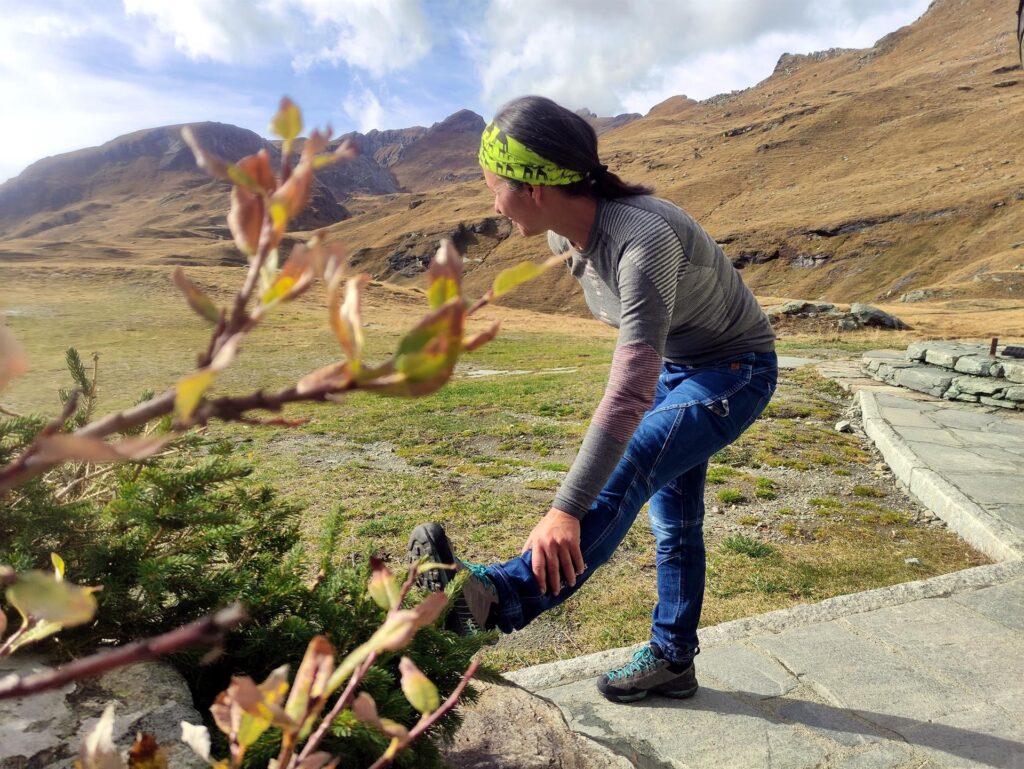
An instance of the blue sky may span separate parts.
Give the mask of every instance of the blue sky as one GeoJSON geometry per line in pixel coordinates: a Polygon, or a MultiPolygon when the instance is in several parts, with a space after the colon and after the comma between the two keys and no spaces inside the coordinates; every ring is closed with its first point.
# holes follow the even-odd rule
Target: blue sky
{"type": "Polygon", "coordinates": [[[336,132],[429,125],[464,107],[488,117],[502,102],[524,93],[543,93],[572,108],[586,107],[601,115],[645,111],[671,95],[684,94],[698,99],[749,86],[768,76],[782,52],[803,53],[833,47],[863,47],[923,14],[929,0],[467,0],[34,0],[0,0],[0,182],[42,157],[102,143],[130,131],[163,125],[208,120],[232,123],[263,133],[280,97],[287,94],[303,107],[307,125],[331,123],[336,132]]]}

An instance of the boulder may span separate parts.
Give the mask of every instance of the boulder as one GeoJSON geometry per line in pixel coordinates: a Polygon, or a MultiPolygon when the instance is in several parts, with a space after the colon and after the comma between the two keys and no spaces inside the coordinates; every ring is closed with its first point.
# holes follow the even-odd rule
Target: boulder
{"type": "MultiPolygon", "coordinates": [[[[127,750],[141,731],[153,734],[167,755],[168,765],[177,769],[201,769],[207,765],[180,741],[180,721],[202,724],[201,716],[193,707],[190,693],[183,679],[170,665],[162,662],[138,664],[115,670],[94,678],[68,684],[62,688],[23,698],[0,701],[0,769],[22,769],[27,767],[71,769],[83,736],[92,729],[109,703],[115,703],[114,741],[120,749],[127,750]]],[[[24,676],[54,666],[52,661],[38,655],[17,654],[0,660],[0,678],[10,674],[24,676]]]]}
{"type": "Polygon", "coordinates": [[[559,707],[511,683],[495,684],[477,683],[481,697],[472,705],[459,707],[464,720],[452,743],[441,748],[445,759],[453,769],[632,769],[632,763],[589,739],[570,730],[559,707]]]}
{"type": "Polygon", "coordinates": [[[910,328],[896,317],[870,305],[859,303],[853,303],[850,309],[850,313],[861,326],[887,328],[897,330],[902,330],[910,328]]]}

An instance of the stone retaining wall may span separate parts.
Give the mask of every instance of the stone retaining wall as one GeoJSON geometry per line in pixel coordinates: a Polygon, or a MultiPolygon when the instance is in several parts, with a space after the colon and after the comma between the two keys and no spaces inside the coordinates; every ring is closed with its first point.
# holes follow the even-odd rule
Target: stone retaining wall
{"type": "Polygon", "coordinates": [[[905,354],[890,350],[864,354],[865,367],[875,379],[949,400],[1003,408],[1024,410],[1024,360],[1003,355],[1004,348],[997,348],[996,356],[989,356],[989,345],[952,342],[927,341],[910,344],[905,354]]]}

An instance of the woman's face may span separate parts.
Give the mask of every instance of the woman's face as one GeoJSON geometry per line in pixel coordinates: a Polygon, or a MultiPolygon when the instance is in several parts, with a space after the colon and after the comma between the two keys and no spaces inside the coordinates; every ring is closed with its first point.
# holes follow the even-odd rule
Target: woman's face
{"type": "Polygon", "coordinates": [[[540,208],[531,194],[531,187],[527,185],[513,190],[505,179],[484,168],[485,182],[494,195],[494,210],[498,214],[509,218],[523,236],[530,236],[544,233],[548,228],[543,222],[540,208]]]}

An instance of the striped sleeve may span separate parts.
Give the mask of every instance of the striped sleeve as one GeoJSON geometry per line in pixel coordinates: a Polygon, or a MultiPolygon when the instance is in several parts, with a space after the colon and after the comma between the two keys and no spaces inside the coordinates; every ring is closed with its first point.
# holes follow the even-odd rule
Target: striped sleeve
{"type": "Polygon", "coordinates": [[[667,226],[655,230],[641,243],[627,250],[621,259],[618,274],[620,305],[619,335],[605,392],[590,424],[576,459],[556,495],[554,506],[580,519],[584,517],[624,454],[627,445],[646,411],[653,403],[672,311],[675,289],[684,254],[677,238],[667,226]]]}

